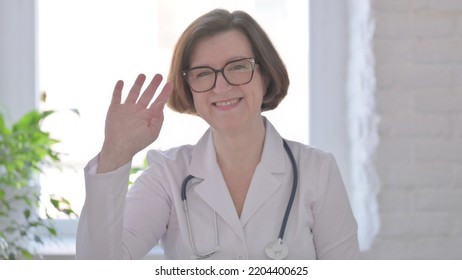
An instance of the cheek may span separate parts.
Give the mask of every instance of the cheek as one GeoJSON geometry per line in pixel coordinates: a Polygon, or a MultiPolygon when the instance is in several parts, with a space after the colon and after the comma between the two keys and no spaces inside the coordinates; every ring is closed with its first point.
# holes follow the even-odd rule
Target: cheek
{"type": "Polygon", "coordinates": [[[205,94],[201,94],[193,93],[192,98],[193,96],[193,103],[196,110],[199,115],[201,114],[202,109],[206,103],[206,101],[205,94]]]}
{"type": "Polygon", "coordinates": [[[256,90],[255,94],[259,96],[255,97],[262,100],[259,101],[263,101],[267,91],[267,79],[266,79],[263,77],[262,77],[258,79],[257,84],[258,85],[256,90]]]}

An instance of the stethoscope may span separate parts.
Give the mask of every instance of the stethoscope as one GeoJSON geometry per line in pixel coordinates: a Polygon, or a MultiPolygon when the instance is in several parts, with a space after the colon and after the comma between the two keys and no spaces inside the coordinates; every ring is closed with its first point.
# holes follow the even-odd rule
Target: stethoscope
{"type": "MultiPolygon", "coordinates": [[[[265,248],[266,256],[272,259],[283,259],[287,257],[289,250],[287,245],[283,241],[284,234],[290,213],[294,200],[296,192],[298,180],[298,171],[293,154],[285,140],[283,140],[283,145],[286,152],[290,159],[293,171],[293,181],[291,193],[280,229],[278,237],[275,241],[269,243],[265,248]]],[[[186,193],[186,189],[189,181],[195,177],[189,174],[184,180],[182,184],[181,195],[184,208],[191,246],[194,253],[199,259],[204,259],[209,257],[219,250],[218,239],[218,230],[216,212],[214,211],[215,244],[214,248],[207,252],[199,252],[196,248],[191,228],[191,224],[187,202],[186,193]]]]}

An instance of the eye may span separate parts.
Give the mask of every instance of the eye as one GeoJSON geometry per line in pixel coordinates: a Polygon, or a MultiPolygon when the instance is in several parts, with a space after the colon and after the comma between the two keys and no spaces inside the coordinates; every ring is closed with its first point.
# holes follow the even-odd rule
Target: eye
{"type": "Polygon", "coordinates": [[[226,71],[246,71],[251,70],[251,66],[249,62],[247,61],[241,61],[230,64],[226,67],[226,71]]]}
{"type": "Polygon", "coordinates": [[[190,72],[190,78],[195,79],[199,79],[208,77],[214,74],[214,73],[211,69],[207,68],[202,68],[200,69],[195,69],[190,72]]]}

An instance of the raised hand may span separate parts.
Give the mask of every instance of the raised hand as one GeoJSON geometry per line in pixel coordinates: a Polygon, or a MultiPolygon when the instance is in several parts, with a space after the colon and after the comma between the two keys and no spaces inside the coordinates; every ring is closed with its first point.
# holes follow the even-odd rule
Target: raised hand
{"type": "Polygon", "coordinates": [[[159,135],[164,119],[163,114],[163,110],[166,103],[173,90],[172,84],[167,82],[153,103],[149,105],[162,80],[162,76],[157,73],[141,95],[141,89],[146,79],[145,75],[139,74],[124,103],[121,103],[121,98],[123,86],[123,81],[118,81],[116,84],[106,118],[105,131],[105,140],[100,155],[97,173],[102,173],[114,170],[130,161],[136,153],[145,148],[156,140],[159,135]]]}

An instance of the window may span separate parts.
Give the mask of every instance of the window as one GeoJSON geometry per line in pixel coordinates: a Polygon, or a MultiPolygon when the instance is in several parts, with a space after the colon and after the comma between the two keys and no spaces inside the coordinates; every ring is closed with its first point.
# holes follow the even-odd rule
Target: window
{"type": "MultiPolygon", "coordinates": [[[[142,0],[120,1],[65,0],[61,1],[41,0],[38,5],[39,71],[39,86],[47,95],[46,102],[40,105],[42,110],[49,109],[59,111],[44,122],[45,128],[62,141],[56,148],[63,153],[64,170],[48,169],[41,178],[42,191],[58,194],[70,199],[75,210],[79,213],[83,204],[85,192],[82,169],[89,160],[98,153],[103,141],[105,115],[115,82],[120,79],[125,81],[125,94],[139,73],[145,73],[149,78],[157,72],[167,76],[173,47],[182,31],[193,19],[214,8],[221,7],[231,10],[244,9],[257,19],[270,36],[286,64],[291,78],[291,84],[288,95],[277,110],[265,114],[285,138],[307,143],[309,138],[308,128],[308,1],[250,0],[192,1],[184,0],[162,1],[142,0]],[[79,110],[80,116],[70,112],[71,107],[79,110]]],[[[201,118],[176,113],[166,108],[164,127],[158,140],[148,148],[164,149],[197,141],[208,126],[201,118]]],[[[146,153],[140,152],[133,165],[140,165],[146,153]]]]}

